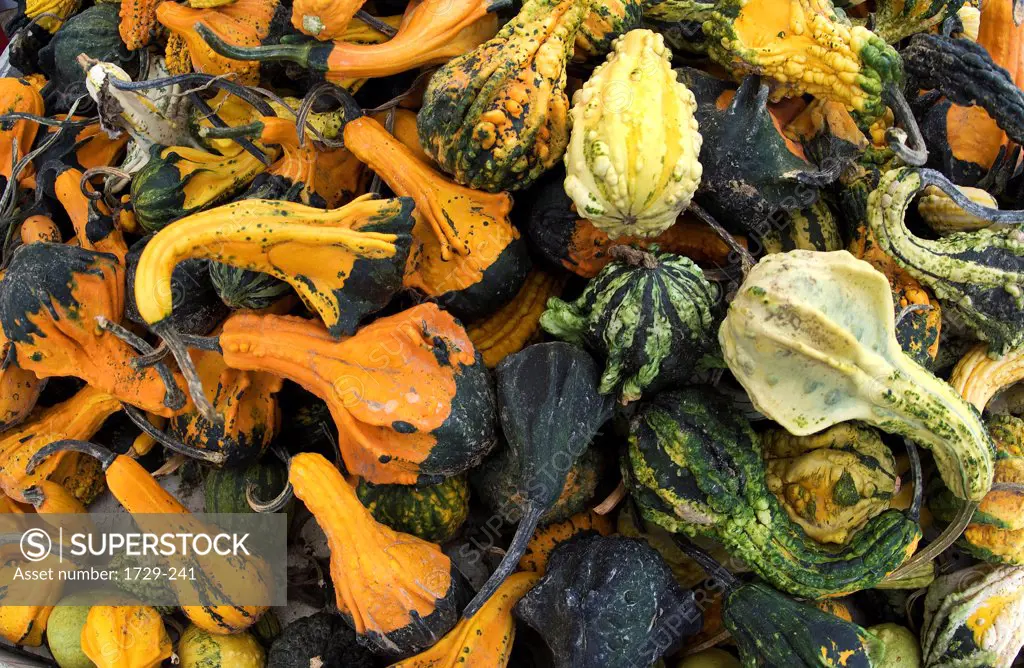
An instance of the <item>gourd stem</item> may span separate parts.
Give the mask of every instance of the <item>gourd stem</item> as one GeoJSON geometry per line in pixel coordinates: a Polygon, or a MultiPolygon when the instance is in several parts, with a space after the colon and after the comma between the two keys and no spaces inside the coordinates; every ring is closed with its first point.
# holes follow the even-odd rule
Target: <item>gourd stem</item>
{"type": "MultiPolygon", "coordinates": [[[[259,87],[252,87],[252,89],[261,95],[274,102],[294,116],[297,114],[298,109],[293,109],[289,103],[272,91],[259,87]]],[[[319,142],[329,149],[343,147],[343,143],[326,138],[312,123],[307,122],[305,129],[314,136],[315,140],[319,142]]],[[[300,127],[297,123],[296,128],[300,127]]]]}
{"type": "Polygon", "coordinates": [[[45,494],[39,486],[34,485],[22,490],[22,496],[26,502],[37,508],[45,501],[45,494]]]}
{"type": "Polygon", "coordinates": [[[214,408],[205,395],[202,382],[185,346],[169,323],[163,322],[152,326],[153,331],[161,336],[174,357],[185,379],[188,391],[201,415],[210,422],[218,426],[223,425],[223,418],[217,414],[214,408]]]}
{"type": "Polygon", "coordinates": [[[435,72],[437,68],[429,68],[419,74],[412,82],[407,90],[374,108],[365,110],[366,115],[370,115],[374,114],[397,107],[404,100],[408,97],[415,91],[419,89],[420,84],[430,79],[435,72]]]}
{"type": "Polygon", "coordinates": [[[496,569],[463,611],[463,618],[470,618],[486,603],[504,581],[516,568],[520,559],[525,552],[528,543],[546,509],[530,501],[526,507],[515,534],[501,562],[496,569]]]}
{"type": "MultiPolygon", "coordinates": [[[[215,127],[224,128],[228,127],[227,123],[222,120],[206,102],[196,93],[194,92],[189,94],[189,98],[195,108],[208,119],[215,127]]],[[[233,140],[251,155],[257,159],[266,166],[270,166],[271,162],[268,156],[249,139],[245,137],[238,137],[233,140]]]]}
{"type": "Polygon", "coordinates": [[[633,267],[642,267],[646,269],[656,269],[659,263],[656,257],[651,252],[625,245],[619,245],[613,246],[609,252],[610,256],[615,260],[623,262],[633,267]]]}
{"type": "Polygon", "coordinates": [[[165,343],[161,341],[156,348],[152,349],[152,352],[138,356],[131,361],[132,368],[139,369],[153,365],[164,359],[170,352],[165,343]]]}
{"type": "MultiPolygon", "coordinates": [[[[164,405],[173,410],[177,410],[183,407],[187,401],[185,395],[177,385],[169,368],[160,361],[154,363],[156,371],[165,387],[164,405]]],[[[152,347],[140,337],[129,331],[120,325],[111,321],[104,316],[100,315],[95,318],[101,329],[109,332],[138,351],[149,355],[154,352],[152,347]]]]}
{"type": "Polygon", "coordinates": [[[83,120],[61,120],[40,116],[25,112],[9,112],[0,115],[0,125],[4,125],[21,120],[31,121],[48,127],[71,128],[82,128],[97,122],[97,117],[90,117],[83,120]]]}
{"type": "Polygon", "coordinates": [[[294,489],[289,481],[280,494],[275,498],[265,502],[255,498],[255,483],[250,481],[247,485],[245,495],[247,503],[252,510],[258,513],[272,513],[281,511],[294,496],[294,489]]]}
{"type": "Polygon", "coordinates": [[[226,454],[218,452],[211,452],[190,446],[170,436],[150,423],[143,412],[137,408],[128,404],[124,404],[123,408],[127,416],[139,429],[169,450],[187,457],[203,461],[215,466],[223,465],[226,460],[226,454]]]}
{"type": "Polygon", "coordinates": [[[197,22],[193,28],[212,50],[223,56],[237,60],[267,62],[281,61],[292,62],[312,71],[319,72],[326,71],[326,56],[333,47],[333,43],[312,41],[299,44],[278,44],[249,47],[241,47],[230,44],[222,39],[203,23],[197,22]]]}
{"type": "MultiPolygon", "coordinates": [[[[296,115],[296,127],[304,127],[315,103],[321,96],[328,95],[342,105],[344,124],[364,115],[363,110],[347,90],[329,82],[324,82],[311,89],[302,102],[296,115]]],[[[299,133],[299,147],[304,146],[304,133],[299,133]]]]}
{"type": "Polygon", "coordinates": [[[918,174],[921,181],[920,189],[922,190],[928,185],[933,185],[941,190],[963,210],[967,213],[993,223],[1012,225],[1024,223],[1024,210],[1000,210],[979,205],[968,198],[951,181],[938,171],[930,169],[918,169],[918,174]]]}
{"type": "Polygon", "coordinates": [[[215,336],[202,336],[186,334],[177,334],[184,345],[190,348],[221,353],[222,351],[219,342],[219,337],[215,336]]]}
{"type": "Polygon", "coordinates": [[[354,17],[373,29],[390,38],[394,38],[397,34],[398,30],[376,17],[371,15],[364,10],[361,9],[355,13],[354,17]]]}
{"type": "Polygon", "coordinates": [[[907,164],[913,166],[921,166],[926,163],[928,154],[924,139],[911,109],[900,88],[895,83],[889,83],[883,90],[883,99],[893,112],[895,122],[903,126],[905,130],[897,128],[887,129],[886,136],[889,142],[889,146],[897,156],[907,164]],[[910,145],[905,142],[909,137],[910,145]]]}
{"type": "MultiPolygon", "coordinates": [[[[380,173],[375,170],[369,191],[379,198],[382,188],[382,179],[380,173]]],[[[393,107],[387,110],[387,114],[385,120],[385,128],[389,134],[393,134],[394,130],[395,116],[395,108],[393,107]]]]}
{"type": "Polygon", "coordinates": [[[974,502],[962,502],[961,508],[951,522],[935,540],[916,554],[899,568],[885,577],[884,581],[897,580],[909,573],[914,567],[923,562],[932,560],[948,548],[961,535],[973,516],[978,504],[974,502]]]}
{"type": "Polygon", "coordinates": [[[187,93],[191,95],[210,87],[225,91],[241,99],[250,105],[262,115],[273,116],[274,112],[273,108],[250,89],[226,78],[234,74],[211,75],[199,73],[187,73],[157,79],[134,81],[126,81],[113,78],[109,78],[111,85],[118,90],[137,91],[169,87],[182,84],[194,83],[199,85],[187,93]]]}
{"type": "Polygon", "coordinates": [[[688,646],[682,656],[690,656],[714,647],[720,644],[732,636],[728,629],[723,629],[710,638],[694,646],[688,646]]]}
{"type": "Polygon", "coordinates": [[[624,482],[620,480],[616,488],[600,503],[592,509],[595,514],[601,515],[605,515],[613,511],[626,496],[626,490],[624,482]]]}
{"type": "Polygon", "coordinates": [[[898,326],[906,317],[912,313],[920,311],[930,311],[934,309],[933,305],[929,304],[908,304],[907,306],[903,307],[895,319],[895,325],[898,326]]]}
{"type": "Polygon", "coordinates": [[[920,457],[916,446],[912,440],[904,439],[905,444],[909,461],[913,487],[913,498],[907,514],[915,522],[920,521],[920,509],[922,504],[923,492],[923,478],[920,457]]]}
{"type": "Polygon", "coordinates": [[[687,538],[679,535],[672,535],[673,540],[679,548],[704,569],[708,576],[722,583],[729,590],[736,588],[741,583],[738,579],[713,557],[704,550],[696,545],[687,538]]]}
{"type": "Polygon", "coordinates": [[[708,224],[739,258],[742,273],[744,278],[752,267],[756,264],[756,261],[749,251],[738,242],[735,237],[722,227],[715,218],[695,202],[691,201],[689,209],[703,221],[708,224]]]}
{"type": "Polygon", "coordinates": [[[88,441],[73,439],[62,439],[48,444],[39,449],[31,458],[25,468],[26,473],[30,475],[42,462],[54,454],[61,452],[76,452],[87,455],[99,461],[105,472],[119,455],[104,447],[88,441]]]}
{"type": "Polygon", "coordinates": [[[105,197],[103,191],[94,189],[90,191],[87,187],[91,178],[96,175],[100,174],[108,176],[114,176],[129,182],[132,180],[132,175],[126,171],[112,167],[104,166],[98,166],[89,168],[83,172],[79,182],[80,190],[87,199],[97,201],[101,200],[105,197]]]}
{"type": "Polygon", "coordinates": [[[266,125],[258,120],[248,124],[231,127],[204,127],[199,129],[198,133],[201,138],[209,138],[218,139],[222,138],[233,139],[240,137],[248,137],[259,136],[266,125]]]}
{"type": "Polygon", "coordinates": [[[912,614],[912,608],[914,604],[919,598],[927,593],[928,587],[921,587],[908,595],[904,605],[904,613],[910,629],[916,633],[917,631],[915,620],[912,614]]]}

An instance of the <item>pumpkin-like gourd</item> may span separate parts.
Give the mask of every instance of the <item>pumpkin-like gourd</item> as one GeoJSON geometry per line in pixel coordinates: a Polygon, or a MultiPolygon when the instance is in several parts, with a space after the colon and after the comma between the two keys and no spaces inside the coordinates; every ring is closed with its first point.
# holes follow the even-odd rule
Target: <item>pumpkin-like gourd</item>
{"type": "Polygon", "coordinates": [[[854,423],[842,423],[814,435],[798,437],[780,429],[771,430],[761,435],[768,489],[777,497],[791,519],[802,527],[807,535],[819,542],[843,544],[866,524],[869,519],[887,509],[896,488],[895,462],[891,453],[873,429],[854,423]]]}
{"type": "Polygon", "coordinates": [[[766,256],[750,271],[718,332],[725,361],[759,410],[795,435],[810,435],[836,423],[859,419],[887,432],[901,434],[931,449],[943,480],[958,498],[979,501],[989,490],[992,478],[994,448],[976,410],[964,401],[948,384],[934,377],[901,350],[894,334],[893,302],[887,280],[870,265],[843,251],[829,253],[794,251],[766,256]]]}
{"type": "Polygon", "coordinates": [[[358,643],[356,633],[341,615],[327,612],[319,612],[312,615],[299,618],[288,624],[271,646],[267,655],[267,668],[310,668],[314,666],[344,666],[348,668],[378,668],[379,662],[370,650],[358,643]]]}
{"type": "Polygon", "coordinates": [[[1024,636],[1020,622],[1024,609],[1024,568],[1011,566],[993,566],[984,564],[940,576],[929,586],[924,605],[924,619],[921,631],[921,642],[924,664],[927,668],[955,668],[959,666],[990,666],[996,668],[1009,668],[1024,645],[1024,636]]]}
{"type": "Polygon", "coordinates": [[[504,25],[495,37],[466,54],[451,60],[431,77],[417,118],[421,147],[458,183],[491,192],[524,189],[561,159],[569,139],[565,64],[571,56],[575,37],[591,6],[584,0],[526,0],[516,17],[504,25]]]}
{"type": "Polygon", "coordinates": [[[518,351],[539,336],[541,328],[540,319],[548,300],[560,292],[563,282],[561,278],[535,267],[528,275],[520,290],[512,300],[489,316],[469,326],[466,331],[481,355],[486,366],[493,368],[506,357],[518,351]]]}
{"type": "Polygon", "coordinates": [[[464,472],[479,463],[495,444],[494,395],[486,369],[476,355],[471,342],[455,319],[432,304],[423,304],[363,327],[353,336],[336,342],[321,324],[300,318],[268,315],[236,314],[228,319],[218,340],[229,368],[263,371],[292,380],[326,401],[338,430],[338,444],[348,472],[376,484],[428,484],[464,472]]]}
{"type": "Polygon", "coordinates": [[[211,281],[221,300],[231,309],[244,309],[259,310],[269,307],[290,292],[290,286],[285,282],[265,273],[243,269],[219,262],[209,262],[209,272],[211,281]]]}
{"type": "Polygon", "coordinates": [[[1024,211],[1001,211],[979,207],[962,195],[950,181],[936,171],[902,168],[886,172],[868,199],[868,221],[880,248],[922,284],[930,288],[947,309],[956,314],[976,335],[989,343],[991,352],[1000,355],[1024,343],[1024,243],[1024,235],[1015,227],[988,228],[933,240],[916,237],[907,227],[904,220],[906,210],[915,196],[928,185],[937,186],[969,213],[995,223],[1018,223],[1024,221],[1024,211]]]}
{"type": "Polygon", "coordinates": [[[574,94],[571,116],[572,130],[565,156],[566,173],[565,192],[572,198],[580,215],[614,238],[623,235],[654,237],[672,225],[690,202],[701,180],[702,168],[698,159],[702,141],[695,116],[696,100],[671,68],[671,54],[660,34],[638,28],[616,39],[607,61],[597,68],[582,88],[574,94]],[[656,119],[647,113],[648,104],[659,110],[656,119]]]}
{"type": "Polygon", "coordinates": [[[210,469],[203,480],[204,509],[206,513],[249,513],[254,512],[247,501],[247,492],[256,499],[272,499],[282,493],[287,483],[287,468],[274,458],[267,457],[246,467],[235,468],[210,469]]]}
{"type": "Polygon", "coordinates": [[[623,463],[624,479],[645,519],[672,532],[715,539],[762,578],[783,591],[809,598],[839,595],[874,586],[903,563],[914,550],[922,534],[915,521],[901,511],[889,510],[873,518],[840,549],[822,545],[808,538],[801,527],[791,520],[768,488],[757,436],[731,403],[708,389],[692,389],[662,393],[643,403],[631,423],[628,451],[623,463]]]}
{"type": "MultiPolygon", "coordinates": [[[[71,594],[60,599],[45,624],[36,625],[39,636],[46,630],[48,649],[61,668],[94,668],[94,665],[81,650],[81,630],[84,626],[91,607],[88,602],[95,600],[95,592],[84,591],[71,594]]],[[[8,638],[13,642],[19,642],[13,638],[8,638]]]]}
{"type": "Polygon", "coordinates": [[[616,528],[608,515],[600,515],[590,509],[574,515],[563,521],[539,527],[530,540],[518,566],[521,570],[544,574],[551,554],[561,544],[579,535],[611,535],[616,528]]]}
{"type": "MultiPolygon", "coordinates": [[[[990,226],[991,222],[965,211],[941,190],[933,186],[927,186],[917,201],[917,210],[924,222],[934,231],[943,236],[960,232],[971,232],[990,226]]],[[[971,201],[982,207],[998,209],[998,204],[994,197],[985,190],[969,187],[958,187],[959,191],[971,201]]]]}
{"type": "Polygon", "coordinates": [[[546,641],[553,654],[555,668],[621,668],[652,665],[661,655],[673,652],[685,637],[700,631],[702,615],[691,591],[681,589],[658,553],[642,541],[623,537],[579,536],[554,549],[543,578],[515,605],[515,615],[536,630],[546,641]]]}
{"type": "Polygon", "coordinates": [[[622,405],[638,399],[646,391],[654,391],[686,379],[703,353],[712,346],[713,311],[718,294],[717,289],[705,279],[700,269],[688,258],[667,253],[650,253],[626,247],[616,247],[611,253],[617,259],[588,283],[582,295],[572,304],[553,297],[540,321],[545,331],[559,338],[584,347],[606,361],[599,389],[602,394],[615,394],[622,405]]]}
{"type": "Polygon", "coordinates": [[[465,474],[450,477],[436,484],[420,486],[394,485],[376,485],[360,480],[356,486],[356,493],[360,501],[371,513],[377,521],[397,531],[414,535],[431,542],[445,543],[455,535],[468,516],[469,510],[469,486],[465,474]]]}
{"type": "Polygon", "coordinates": [[[507,443],[508,467],[522,503],[520,509],[522,515],[515,535],[498,567],[463,612],[466,617],[474,615],[502,582],[515,568],[543,515],[553,507],[564,492],[569,469],[586,451],[589,443],[611,412],[611,401],[597,392],[598,374],[596,363],[584,350],[568,344],[558,342],[532,345],[505,359],[496,370],[500,420],[507,443]]]}
{"type": "Polygon", "coordinates": [[[91,607],[81,632],[82,652],[99,668],[157,668],[172,655],[172,643],[160,615],[154,608],[140,605],[96,605],[91,607]]]}
{"type": "Polygon", "coordinates": [[[179,640],[177,648],[178,664],[182,668],[258,668],[265,668],[265,652],[254,636],[247,632],[225,635],[214,635],[196,626],[192,625],[187,628],[179,640]]]}
{"type": "Polygon", "coordinates": [[[327,536],[331,557],[330,574],[334,583],[338,609],[347,617],[361,640],[388,654],[402,656],[421,650],[434,644],[455,625],[457,618],[456,602],[459,589],[459,576],[449,559],[438,546],[408,534],[399,533],[375,521],[370,511],[363,507],[352,488],[333,465],[320,455],[301,452],[289,461],[289,479],[296,497],[303,501],[327,536]]]}

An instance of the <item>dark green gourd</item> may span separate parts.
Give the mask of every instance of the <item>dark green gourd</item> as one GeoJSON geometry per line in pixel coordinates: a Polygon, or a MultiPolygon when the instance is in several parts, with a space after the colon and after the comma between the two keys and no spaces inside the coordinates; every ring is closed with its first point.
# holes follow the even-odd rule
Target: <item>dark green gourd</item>
{"type": "Polygon", "coordinates": [[[287,283],[267,274],[248,270],[217,262],[209,262],[210,281],[223,303],[231,309],[262,309],[268,307],[290,292],[290,287],[287,283]]]}
{"type": "Polygon", "coordinates": [[[701,270],[689,258],[668,253],[653,253],[618,245],[611,250],[614,260],[589,282],[582,295],[572,303],[552,297],[539,322],[546,331],[561,339],[582,346],[606,362],[599,389],[602,394],[615,394],[623,404],[639,399],[644,392],[657,390],[686,379],[703,353],[713,346],[713,312],[718,290],[705,279],[701,270]]]}
{"type": "Polygon", "coordinates": [[[506,359],[496,368],[499,417],[511,457],[517,464],[518,493],[523,497],[523,517],[501,563],[464,611],[464,617],[472,616],[515,568],[543,514],[556,502],[564,487],[567,473],[574,461],[582,455],[597,431],[610,415],[612,401],[598,393],[599,375],[596,362],[585,350],[569,344],[557,342],[532,345],[506,359]]]}

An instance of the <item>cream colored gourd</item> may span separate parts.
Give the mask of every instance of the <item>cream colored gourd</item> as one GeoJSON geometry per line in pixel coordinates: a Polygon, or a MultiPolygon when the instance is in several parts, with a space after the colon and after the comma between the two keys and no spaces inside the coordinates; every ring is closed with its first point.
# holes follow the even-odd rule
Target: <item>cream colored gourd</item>
{"type": "Polygon", "coordinates": [[[617,38],[606,62],[596,68],[587,83],[575,94],[570,115],[573,129],[565,156],[566,171],[565,190],[575,203],[578,213],[613,238],[624,235],[653,237],[670,227],[690,202],[703,174],[699,159],[702,140],[695,117],[696,101],[691,91],[678,81],[671,67],[671,54],[660,34],[640,28],[617,38]]]}
{"type": "Polygon", "coordinates": [[[894,334],[894,309],[889,283],[882,273],[845,251],[821,252],[799,250],[767,256],[752,268],[738,292],[718,333],[726,363],[759,410],[794,435],[809,435],[841,422],[859,419],[887,432],[903,435],[932,450],[943,481],[957,497],[978,502],[991,488],[994,468],[994,446],[976,410],[947,383],[935,377],[903,352],[894,334]]]}

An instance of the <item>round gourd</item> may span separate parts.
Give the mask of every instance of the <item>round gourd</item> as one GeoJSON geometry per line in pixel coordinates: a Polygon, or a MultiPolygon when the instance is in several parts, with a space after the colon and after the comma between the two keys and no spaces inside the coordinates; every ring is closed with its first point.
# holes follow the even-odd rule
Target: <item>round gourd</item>
{"type": "Polygon", "coordinates": [[[246,632],[229,635],[214,635],[192,625],[181,636],[177,651],[180,668],[265,668],[265,654],[263,649],[254,637],[246,632]]]}
{"type": "Polygon", "coordinates": [[[95,668],[93,663],[81,649],[81,631],[84,626],[91,606],[79,604],[90,599],[89,592],[81,592],[62,598],[52,611],[48,620],[46,632],[47,646],[60,668],[95,668]]]}
{"type": "Polygon", "coordinates": [[[268,458],[244,468],[209,469],[204,480],[205,513],[247,513],[254,512],[247,502],[246,493],[249,484],[253,484],[252,497],[264,500],[273,499],[281,493],[287,483],[287,470],[278,461],[268,458]]]}
{"type": "Polygon", "coordinates": [[[887,667],[896,668],[919,668],[922,664],[921,651],[917,636],[906,627],[892,623],[885,623],[870,627],[866,629],[880,639],[887,649],[887,667]]]}
{"type": "Polygon", "coordinates": [[[402,485],[376,485],[360,480],[356,488],[356,493],[363,505],[369,510],[376,520],[398,531],[411,534],[435,543],[444,543],[451,539],[465,521],[469,511],[469,488],[466,475],[462,474],[433,485],[412,486],[402,485]]]}
{"type": "Polygon", "coordinates": [[[214,287],[224,304],[233,309],[262,309],[271,305],[290,291],[288,284],[265,273],[246,270],[218,262],[210,262],[209,269],[210,278],[214,287]]]}
{"type": "Polygon", "coordinates": [[[571,114],[572,129],[565,157],[566,170],[565,191],[574,200],[578,212],[613,238],[623,235],[654,236],[671,226],[690,202],[700,182],[702,170],[699,158],[702,141],[695,116],[696,102],[692,92],[677,80],[671,65],[671,54],[661,35],[644,28],[628,32],[616,40],[607,61],[595,70],[585,85],[574,96],[571,114]]]}
{"type": "Polygon", "coordinates": [[[323,612],[294,620],[273,643],[268,653],[267,668],[310,668],[314,666],[343,666],[347,668],[373,668],[379,664],[370,651],[357,643],[356,634],[340,615],[323,612]]]}
{"type": "Polygon", "coordinates": [[[719,292],[705,279],[701,269],[688,258],[667,253],[650,253],[626,247],[615,247],[611,252],[618,260],[609,264],[593,279],[574,303],[552,297],[540,321],[546,331],[561,339],[582,346],[606,361],[598,392],[605,394],[616,393],[623,404],[639,399],[644,392],[653,391],[687,379],[703,353],[713,346],[713,309],[719,292]]]}

